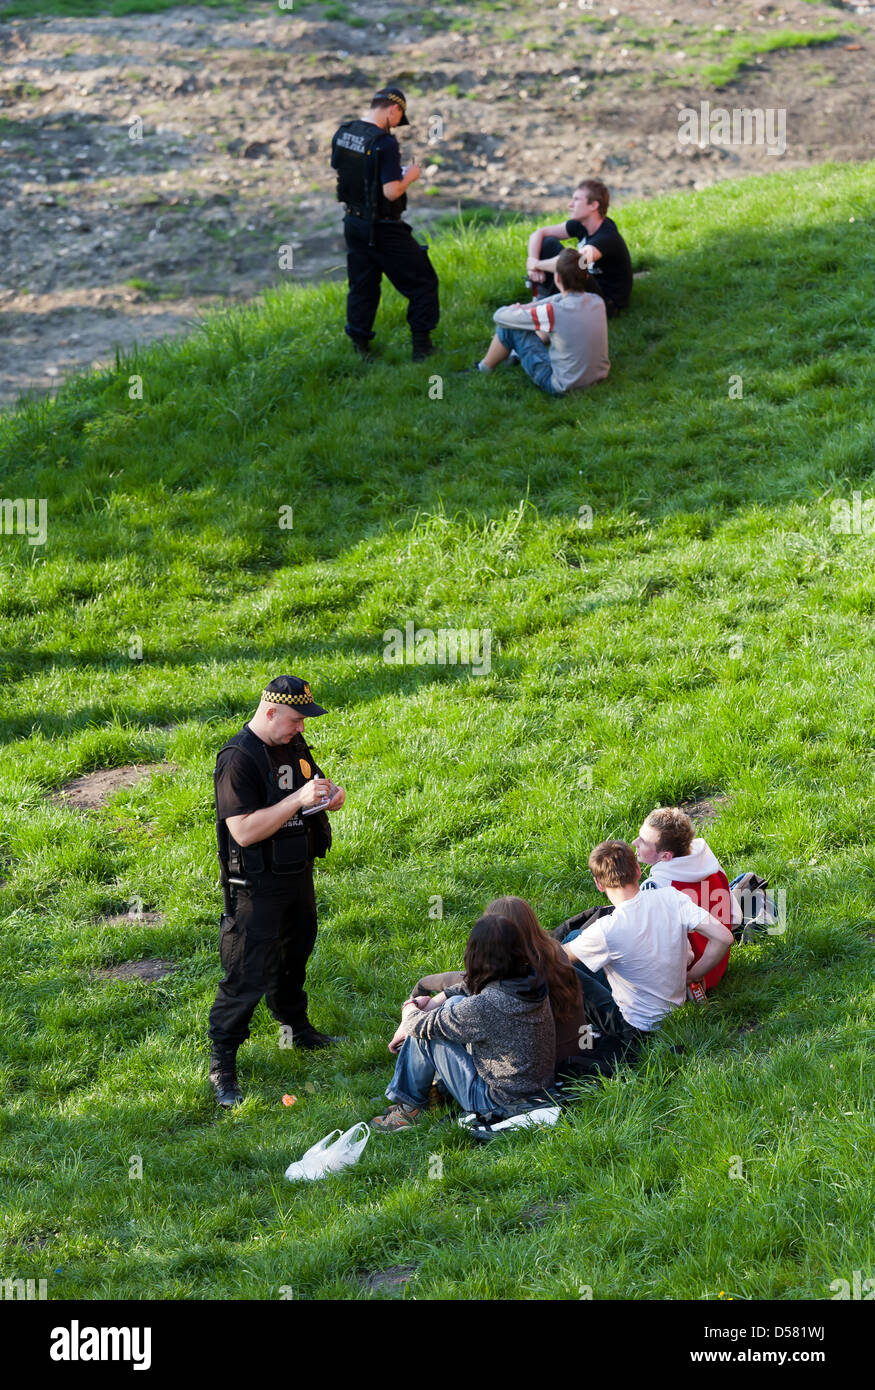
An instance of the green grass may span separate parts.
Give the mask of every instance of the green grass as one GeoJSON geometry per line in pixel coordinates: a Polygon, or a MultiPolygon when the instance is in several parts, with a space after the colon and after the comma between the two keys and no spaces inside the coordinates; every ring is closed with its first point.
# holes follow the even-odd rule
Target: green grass
{"type": "Polygon", "coordinates": [[[875,166],[856,164],[726,184],[617,211],[640,268],[633,311],[611,326],[611,380],[579,398],[548,400],[510,367],[488,379],[452,374],[483,350],[493,307],[520,295],[525,228],[462,228],[432,248],[443,285],[439,356],[411,365],[403,302],[387,287],[377,326],[385,361],[363,369],[342,338],[344,285],[282,289],[182,340],[129,357],[0,423],[3,496],[47,499],[48,540],[0,537],[3,994],[2,1228],[4,1277],[48,1277],[50,1298],[363,1297],[365,1273],[411,1265],[416,1298],[634,1298],[829,1298],[832,1280],[875,1273],[872,1227],[873,852],[869,833],[875,720],[870,632],[875,596],[872,536],[832,532],[831,501],[873,494],[872,212],[875,166]],[[756,867],[787,893],[787,933],[739,951],[707,1010],[678,1010],[636,1069],[592,1090],[561,1127],[476,1149],[451,1125],[372,1139],[355,1171],[305,1188],[283,1183],[283,1168],[329,1129],[375,1115],[391,1071],[386,1047],[400,999],[421,971],[456,965],[472,920],[496,892],[526,895],[549,927],[593,899],[586,853],[603,835],[632,835],[652,805],[719,793],[727,798],[707,837],[730,871],[756,867]],[[248,717],[265,677],[287,670],[305,675],[330,714],[308,730],[322,765],[349,789],[329,860],[317,869],[321,932],[309,976],[314,1021],[347,1039],[329,1056],[285,1052],[263,1007],[240,1059],[247,1102],[233,1117],[216,1115],[205,1082],[205,1024],[219,974],[210,776],[216,747],[248,717]],[[383,633],[405,623],[492,631],[492,671],[385,664],[383,633]],[[162,760],[175,767],[86,816],[52,804],[48,792],[89,768],[162,760]],[[146,955],[173,959],[179,970],[157,983],[100,983],[93,969],[146,955]],[[166,916],[160,927],[98,923],[134,897],[166,916]],[[292,505],[294,530],[279,529],[279,508],[292,505]]]}
{"type": "Polygon", "coordinates": [[[807,47],[835,42],[844,31],[830,29],[819,33],[800,31],[781,30],[752,37],[743,36],[732,39],[727,51],[720,61],[706,66],[701,73],[701,79],[713,86],[722,87],[732,82],[742,68],[758,55],[791,48],[807,47]]]}

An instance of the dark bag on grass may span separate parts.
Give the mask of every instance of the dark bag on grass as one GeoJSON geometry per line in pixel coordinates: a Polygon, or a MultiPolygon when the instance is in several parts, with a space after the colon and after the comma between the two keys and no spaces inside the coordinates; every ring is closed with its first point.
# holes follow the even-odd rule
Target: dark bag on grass
{"type": "Polygon", "coordinates": [[[736,877],[730,884],[730,890],[733,896],[741,921],[733,923],[732,932],[736,942],[745,943],[759,940],[778,924],[779,914],[774,899],[765,892],[769,881],[751,872],[746,872],[736,877]]]}
{"type": "Polygon", "coordinates": [[[602,917],[612,914],[614,910],[613,904],[605,904],[589,908],[568,919],[548,933],[561,944],[571,932],[580,929],[584,929],[602,917]]]}

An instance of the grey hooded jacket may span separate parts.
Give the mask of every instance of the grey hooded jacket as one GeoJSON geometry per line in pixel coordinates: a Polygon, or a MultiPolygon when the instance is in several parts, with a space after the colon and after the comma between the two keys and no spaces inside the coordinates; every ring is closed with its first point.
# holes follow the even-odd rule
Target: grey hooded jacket
{"type": "MultiPolygon", "coordinates": [[[[491,982],[477,995],[454,992],[438,1009],[425,1013],[409,1014],[402,1026],[408,1035],[424,1041],[439,1039],[466,1046],[479,1075],[487,1084],[496,1104],[511,1110],[516,1103],[553,1082],[555,1066],[555,1026],[546,987],[534,974],[524,979],[491,982]]],[[[460,985],[449,989],[460,991],[460,985]]]]}

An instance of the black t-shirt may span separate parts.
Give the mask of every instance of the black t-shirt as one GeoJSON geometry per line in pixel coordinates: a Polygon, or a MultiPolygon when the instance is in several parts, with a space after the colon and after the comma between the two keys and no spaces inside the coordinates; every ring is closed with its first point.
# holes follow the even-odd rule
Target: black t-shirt
{"type": "Polygon", "coordinates": [[[566,224],[566,236],[578,238],[579,248],[589,245],[594,246],[600,253],[600,258],[592,268],[593,286],[602,297],[611,301],[620,310],[628,305],[633,283],[630,253],[622,236],[611,218],[606,216],[597,230],[590,235],[580,221],[570,219],[566,224]]]}
{"type": "Polygon", "coordinates": [[[395,136],[386,131],[375,143],[375,149],[379,152],[380,162],[380,185],[391,182],[400,181],[402,177],[402,169],[399,144],[395,136]]]}
{"type": "MultiPolygon", "coordinates": [[[[263,783],[251,757],[238,747],[232,747],[221,752],[217,761],[217,772],[215,782],[218,818],[222,820],[261,809],[270,803],[265,799],[263,783]]],[[[296,735],[288,744],[275,746],[263,745],[271,764],[271,780],[281,794],[275,800],[299,789],[314,776],[324,776],[302,735],[296,735]]],[[[284,828],[306,827],[306,820],[297,814],[284,824],[284,828]]]]}
{"type": "Polygon", "coordinates": [[[398,141],[391,133],[386,132],[376,142],[375,146],[379,160],[379,190],[378,211],[381,218],[391,220],[398,220],[406,209],[407,203],[407,195],[403,194],[395,200],[388,200],[382,192],[384,184],[401,180],[403,175],[398,141]]]}

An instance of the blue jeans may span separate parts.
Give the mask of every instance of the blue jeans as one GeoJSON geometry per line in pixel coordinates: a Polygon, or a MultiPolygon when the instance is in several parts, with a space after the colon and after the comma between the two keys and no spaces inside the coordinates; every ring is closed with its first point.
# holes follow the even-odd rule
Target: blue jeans
{"type": "Polygon", "coordinates": [[[565,392],[556,390],[552,384],[552,368],[549,358],[549,349],[532,330],[510,328],[500,325],[496,329],[496,334],[500,342],[510,350],[515,350],[519,356],[521,365],[526,373],[541,390],[553,396],[565,396],[565,392]]]}
{"type": "Polygon", "coordinates": [[[465,1110],[483,1115],[503,1110],[492,1098],[488,1086],[479,1075],[470,1055],[462,1045],[441,1039],[422,1040],[407,1036],[399,1053],[394,1075],[385,1094],[390,1100],[417,1107],[425,1104],[431,1084],[436,1075],[443,1082],[445,1088],[465,1110]]]}

